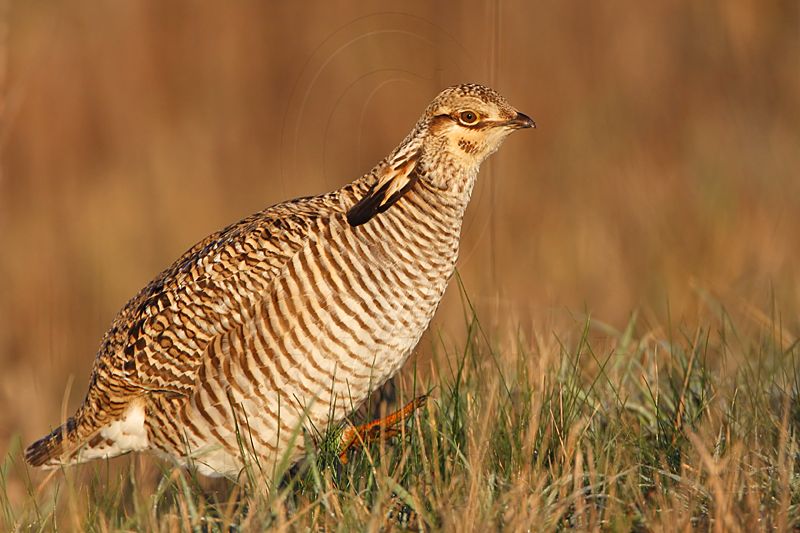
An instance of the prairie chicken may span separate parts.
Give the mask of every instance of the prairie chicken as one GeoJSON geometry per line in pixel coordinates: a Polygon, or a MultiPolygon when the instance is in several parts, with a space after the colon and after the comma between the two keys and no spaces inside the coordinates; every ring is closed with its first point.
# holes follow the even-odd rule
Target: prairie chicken
{"type": "Polygon", "coordinates": [[[124,306],[101,341],[84,403],[64,424],[25,450],[30,465],[52,467],[150,449],[184,464],[194,464],[201,474],[237,476],[249,456],[268,469],[283,460],[291,464],[303,456],[304,442],[296,435],[305,430],[323,431],[330,423],[340,421],[400,369],[430,322],[456,264],[462,220],[481,163],[514,130],[536,125],[491,89],[473,83],[447,88],[435,98],[400,146],[364,176],[339,189],[323,195],[292,200],[268,208],[212,234],[188,250],[124,306]]]}

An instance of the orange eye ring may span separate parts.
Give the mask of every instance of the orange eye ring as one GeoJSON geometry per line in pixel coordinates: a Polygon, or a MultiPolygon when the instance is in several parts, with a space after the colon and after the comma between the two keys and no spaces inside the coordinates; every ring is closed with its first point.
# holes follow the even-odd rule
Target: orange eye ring
{"type": "Polygon", "coordinates": [[[463,125],[468,126],[472,126],[478,123],[479,117],[477,113],[473,111],[469,110],[464,110],[459,115],[459,122],[463,125]]]}

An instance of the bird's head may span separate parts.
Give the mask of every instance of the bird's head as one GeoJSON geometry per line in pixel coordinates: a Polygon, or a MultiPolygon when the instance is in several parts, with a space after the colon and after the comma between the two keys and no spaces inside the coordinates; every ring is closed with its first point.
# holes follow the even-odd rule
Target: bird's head
{"type": "Polygon", "coordinates": [[[369,191],[347,212],[347,220],[353,226],[361,225],[388,209],[419,182],[423,181],[441,192],[443,196],[455,197],[464,207],[468,201],[480,164],[499,147],[509,134],[518,129],[535,127],[534,120],[519,112],[494,90],[478,84],[463,84],[446,88],[431,103],[412,131],[397,148],[365,177],[370,185],[369,191]]]}
{"type": "MultiPolygon", "coordinates": [[[[519,112],[494,90],[478,84],[462,84],[445,89],[430,104],[420,122],[424,124],[422,128],[426,137],[424,151],[433,151],[447,157],[450,163],[468,170],[477,170],[480,164],[490,155],[495,152],[510,133],[518,129],[535,127],[534,121],[526,115],[519,112]]],[[[435,157],[435,153],[425,155],[435,157]]]]}

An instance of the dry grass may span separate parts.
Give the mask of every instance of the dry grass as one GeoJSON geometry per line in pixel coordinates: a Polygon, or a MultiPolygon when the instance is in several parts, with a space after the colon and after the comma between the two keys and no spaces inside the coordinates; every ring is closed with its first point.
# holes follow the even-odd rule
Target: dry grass
{"type": "MultiPolygon", "coordinates": [[[[382,513],[379,503],[401,484],[414,506],[442,526],[496,524],[658,529],[660,524],[728,530],[796,526],[796,346],[800,325],[800,37],[800,6],[794,2],[664,2],[645,8],[633,0],[516,2],[317,4],[146,2],[119,3],[5,0],[0,2],[0,399],[0,452],[6,457],[2,487],[6,524],[76,529],[188,529],[202,516],[243,524],[266,519],[305,525],[368,524],[382,513]],[[81,401],[96,345],[116,308],[190,244],[226,223],[284,198],[329,190],[368,169],[402,138],[428,100],[444,85],[465,81],[487,82],[536,119],[540,129],[513,137],[484,169],[466,224],[459,269],[466,291],[450,290],[416,361],[419,382],[436,387],[437,399],[417,422],[405,457],[396,448],[345,468],[321,467],[318,480],[287,481],[287,491],[257,498],[247,516],[225,504],[233,489],[226,483],[199,491],[190,476],[143,457],[59,473],[36,492],[44,477],[19,463],[19,445],[40,435],[81,401]],[[472,312],[458,294],[469,294],[483,330],[475,331],[472,312]]],[[[409,395],[413,368],[403,374],[409,395]]]]}
{"type": "Polygon", "coordinates": [[[530,339],[517,335],[498,345],[490,342],[481,323],[468,313],[468,342],[458,349],[436,346],[428,368],[407,373],[401,397],[432,389],[434,399],[391,447],[374,445],[343,466],[338,460],[332,437],[308,446],[308,458],[269,490],[252,492],[245,480],[259,476],[257,471],[242,476],[243,482],[198,480],[189,472],[141,456],[57,472],[42,483],[33,482],[16,449],[6,457],[1,484],[4,529],[129,530],[161,531],[302,530],[376,530],[384,526],[389,509],[415,515],[413,529],[478,530],[648,530],[781,531],[800,527],[800,465],[798,459],[800,344],[774,322],[767,329],[715,307],[705,314],[703,327],[646,328],[634,315],[622,332],[596,322],[574,323],[563,340],[549,334],[530,339]],[[25,497],[13,498],[7,493],[12,478],[25,480],[25,497]],[[608,341],[591,340],[599,330],[608,341]]]}

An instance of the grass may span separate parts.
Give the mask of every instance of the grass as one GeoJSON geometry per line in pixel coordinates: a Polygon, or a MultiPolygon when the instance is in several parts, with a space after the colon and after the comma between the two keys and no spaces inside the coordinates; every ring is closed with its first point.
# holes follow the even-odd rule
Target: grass
{"type": "Polygon", "coordinates": [[[317,446],[309,442],[309,455],[269,490],[249,491],[247,482],[208,481],[147,456],[91,464],[58,472],[47,478],[23,466],[18,439],[3,461],[0,485],[0,526],[3,530],[168,531],[247,531],[271,527],[277,530],[374,530],[404,526],[414,530],[586,530],[645,531],[661,529],[731,531],[800,528],[800,485],[797,432],[799,425],[800,343],[783,330],[776,315],[770,320],[735,319],[716,303],[710,301],[703,325],[646,327],[635,313],[621,332],[589,318],[557,333],[541,332],[531,339],[518,332],[511,343],[495,343],[471,311],[466,314],[468,335],[458,350],[439,345],[426,372],[413,368],[404,374],[400,401],[430,389],[433,397],[406,427],[406,434],[388,444],[375,444],[343,465],[336,459],[336,433],[328,433],[317,446]],[[25,494],[10,496],[6,481],[12,476],[24,480],[25,494]]]}

